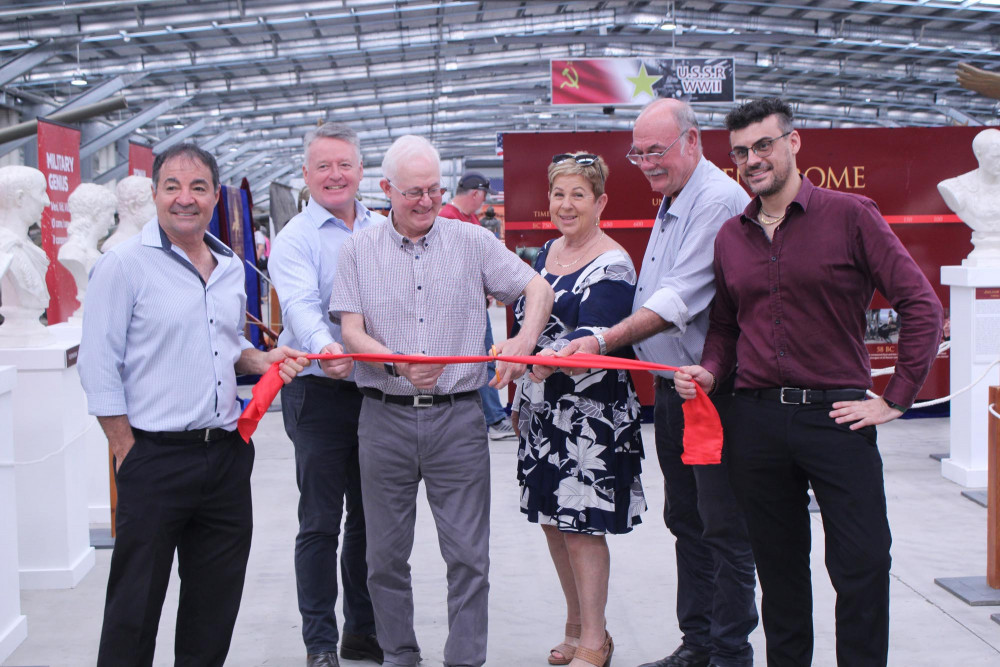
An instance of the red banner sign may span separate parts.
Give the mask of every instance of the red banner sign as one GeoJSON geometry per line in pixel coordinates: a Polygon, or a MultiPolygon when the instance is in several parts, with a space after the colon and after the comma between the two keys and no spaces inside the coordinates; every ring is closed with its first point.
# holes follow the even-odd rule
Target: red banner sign
{"type": "Polygon", "coordinates": [[[39,118],[37,139],[38,151],[38,168],[45,175],[50,206],[45,208],[42,215],[41,228],[42,247],[49,260],[46,282],[50,297],[47,313],[48,325],[65,322],[79,306],[76,296],[76,286],[71,274],[57,259],[59,248],[66,240],[70,216],[67,205],[68,197],[81,182],[79,159],[80,130],[39,118]]]}
{"type": "Polygon", "coordinates": [[[154,158],[152,149],[150,146],[129,141],[129,148],[128,158],[129,168],[129,175],[134,175],[147,177],[151,177],[154,158]]]}

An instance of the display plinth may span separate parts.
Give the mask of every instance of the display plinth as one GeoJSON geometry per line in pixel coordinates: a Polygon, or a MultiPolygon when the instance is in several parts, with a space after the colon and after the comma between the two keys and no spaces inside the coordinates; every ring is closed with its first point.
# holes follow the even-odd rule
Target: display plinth
{"type": "Polygon", "coordinates": [[[27,636],[27,626],[25,617],[20,610],[20,588],[19,584],[17,522],[14,460],[12,391],[15,386],[17,377],[15,367],[3,365],[0,369],[0,535],[4,536],[0,541],[0,662],[4,661],[27,636]]]}
{"type": "Polygon", "coordinates": [[[0,350],[0,364],[17,366],[17,389],[13,396],[14,471],[16,494],[19,576],[21,589],[72,588],[94,566],[95,554],[89,543],[87,489],[87,430],[95,419],[87,414],[85,397],[77,373],[76,361],[78,342],[55,335],[56,341],[43,346],[0,350]]]}
{"type": "MultiPolygon", "coordinates": [[[[943,266],[941,270],[941,283],[950,286],[950,329],[952,346],[950,352],[950,388],[955,392],[977,380],[993,362],[1000,358],[1000,267],[960,266],[943,266]]],[[[995,367],[969,391],[956,396],[951,400],[950,437],[950,456],[941,461],[941,470],[944,477],[966,487],[985,487],[987,483],[987,462],[988,386],[1000,383],[1000,368],[995,367]]]]}
{"type": "MultiPolygon", "coordinates": [[[[89,523],[101,526],[111,526],[109,448],[107,439],[96,418],[91,417],[85,433],[87,456],[87,482],[88,516],[89,523]]],[[[53,339],[72,345],[79,344],[82,334],[81,326],[71,318],[69,322],[53,325],[48,328],[53,339]]]]}

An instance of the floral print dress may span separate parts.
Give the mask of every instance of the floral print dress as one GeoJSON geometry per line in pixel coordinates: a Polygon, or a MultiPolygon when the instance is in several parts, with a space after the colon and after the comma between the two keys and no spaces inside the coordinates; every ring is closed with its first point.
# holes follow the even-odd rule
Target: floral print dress
{"type": "MultiPolygon", "coordinates": [[[[521,489],[521,510],[531,522],[553,525],[564,531],[597,534],[629,532],[635,524],[641,523],[640,513],[647,509],[640,481],[642,451],[639,418],[640,405],[627,370],[597,370],[571,377],[557,371],[542,383],[533,383],[525,376],[519,381],[512,409],[519,412],[518,478],[521,489]]],[[[576,338],[603,332],[631,313],[637,275],[630,258],[618,249],[604,253],[582,268],[566,276],[548,273],[544,268],[551,241],[540,251],[534,267],[554,288],[555,298],[552,313],[538,342],[536,352],[545,348],[558,350],[576,338]]],[[[515,302],[515,335],[524,317],[524,297],[515,302]]]]}

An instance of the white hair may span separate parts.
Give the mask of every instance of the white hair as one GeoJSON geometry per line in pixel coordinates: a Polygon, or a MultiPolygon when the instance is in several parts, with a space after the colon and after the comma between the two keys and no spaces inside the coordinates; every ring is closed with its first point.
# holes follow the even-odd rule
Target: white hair
{"type": "Polygon", "coordinates": [[[392,182],[398,173],[399,165],[419,156],[431,158],[440,172],[440,155],[437,149],[425,138],[415,135],[404,135],[397,139],[386,152],[381,165],[384,178],[392,182]]]}

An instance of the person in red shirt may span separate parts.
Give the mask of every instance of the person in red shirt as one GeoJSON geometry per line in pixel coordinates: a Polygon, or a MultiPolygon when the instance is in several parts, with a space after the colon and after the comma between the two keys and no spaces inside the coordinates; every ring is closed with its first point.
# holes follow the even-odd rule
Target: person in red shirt
{"type": "Polygon", "coordinates": [[[450,201],[441,208],[439,216],[451,219],[455,219],[476,224],[480,224],[476,214],[482,207],[488,194],[496,194],[490,187],[489,179],[477,172],[470,171],[463,174],[458,183],[455,194],[450,201]]]}
{"type": "Polygon", "coordinates": [[[726,425],[728,463],[733,489],[744,511],[763,595],[762,606],[768,665],[808,665],[812,663],[813,640],[808,486],[812,487],[822,515],[826,544],[826,566],[836,593],[836,649],[838,665],[883,666],[888,662],[890,535],[876,426],[897,418],[912,404],[936,356],[942,324],[942,307],[930,284],[870,198],[816,187],[796,167],[802,137],[793,129],[791,107],[776,97],[737,106],[725,119],[740,179],[756,196],[742,213],[724,223],[715,241],[716,294],[700,366],[685,367],[674,376],[676,390],[683,398],[694,398],[694,381],[710,393],[735,370],[735,394],[726,425]],[[872,382],[864,339],[865,313],[877,288],[900,315],[897,369],[882,397],[864,400],[872,382]]]}
{"type": "MultiPolygon", "coordinates": [[[[445,218],[454,219],[479,225],[480,223],[476,214],[484,204],[487,194],[497,194],[490,187],[489,179],[480,173],[471,171],[463,174],[458,183],[456,193],[448,203],[442,207],[438,215],[445,218]]],[[[488,433],[491,440],[512,440],[517,436],[500,401],[499,392],[485,384],[479,391],[483,405],[484,414],[488,428],[488,433]]],[[[486,354],[494,344],[493,332],[488,318],[484,339],[486,354]]],[[[493,377],[495,370],[493,363],[488,363],[488,377],[493,377]]],[[[492,299],[487,297],[488,305],[493,306],[492,299]]]]}

